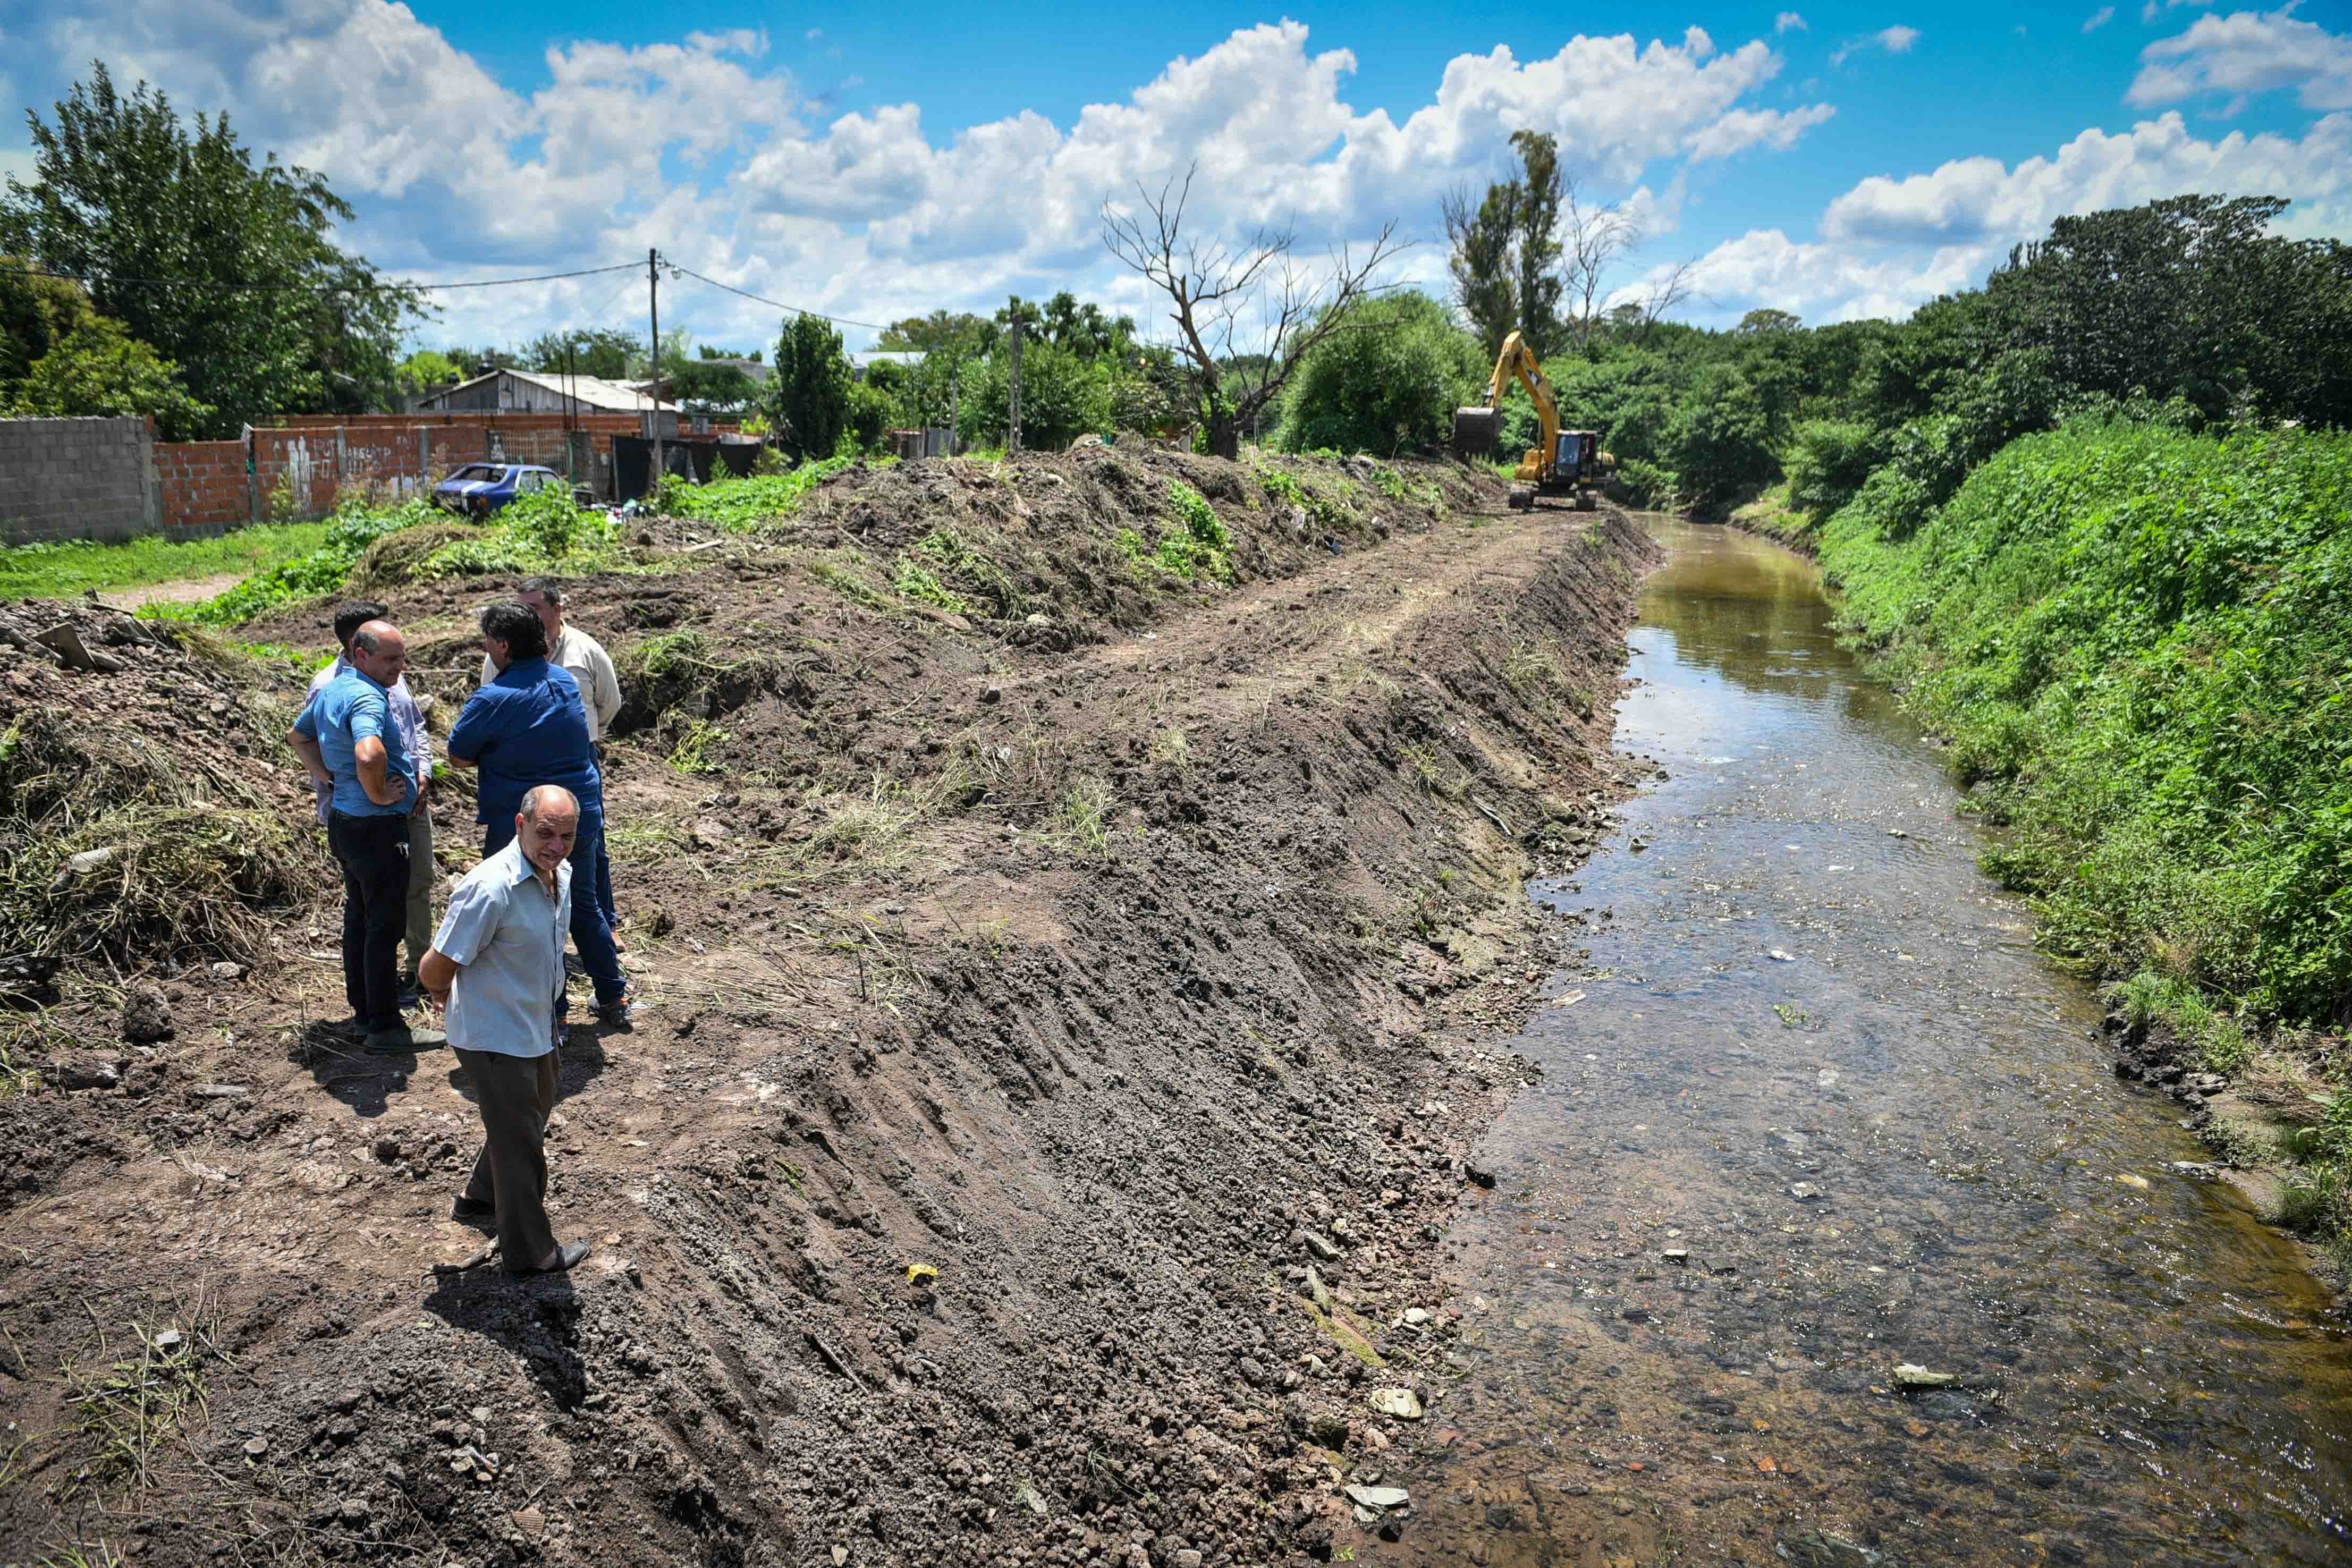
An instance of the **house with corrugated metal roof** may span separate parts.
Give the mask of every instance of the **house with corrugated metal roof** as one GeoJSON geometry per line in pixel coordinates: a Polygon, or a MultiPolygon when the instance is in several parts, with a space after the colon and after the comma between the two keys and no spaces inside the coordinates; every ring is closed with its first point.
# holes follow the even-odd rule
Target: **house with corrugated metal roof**
{"type": "Polygon", "coordinates": [[[625,383],[586,375],[530,371],[501,366],[472,379],[426,393],[412,401],[410,412],[465,412],[582,413],[645,413],[653,411],[652,383],[625,383]]]}

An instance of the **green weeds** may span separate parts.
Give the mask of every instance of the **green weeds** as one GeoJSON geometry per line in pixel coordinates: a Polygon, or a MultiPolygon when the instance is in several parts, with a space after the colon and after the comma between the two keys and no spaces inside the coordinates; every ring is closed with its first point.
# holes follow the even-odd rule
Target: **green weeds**
{"type": "Polygon", "coordinates": [[[786,524],[805,503],[812,492],[827,479],[862,460],[856,457],[839,456],[805,463],[783,474],[722,479],[705,485],[666,485],[658,497],[665,514],[711,523],[730,532],[751,532],[786,524]]]}

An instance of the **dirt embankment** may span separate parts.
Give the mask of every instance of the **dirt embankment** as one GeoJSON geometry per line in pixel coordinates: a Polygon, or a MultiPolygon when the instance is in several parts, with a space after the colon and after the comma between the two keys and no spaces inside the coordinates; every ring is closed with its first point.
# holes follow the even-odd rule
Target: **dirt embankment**
{"type": "MultiPolygon", "coordinates": [[[[133,789],[166,803],[200,769],[273,858],[207,929],[113,924],[54,977],[62,998],[9,1025],[15,1090],[0,1105],[8,1207],[0,1221],[1,1558],[104,1544],[129,1563],[1256,1563],[1334,1555],[1360,1528],[1339,1488],[1377,1479],[1393,1446],[1447,1441],[1436,1237],[1465,1179],[1462,1151],[1528,1069],[1492,1051],[1568,935],[1538,926],[1519,880],[1579,857],[1622,786],[1606,743],[1632,591],[1652,547],[1619,513],[1505,515],[1499,485],[1457,469],[1253,468],[1125,448],[989,467],[929,464],[842,476],[786,531],[718,543],[666,522],[644,540],[670,570],[584,582],[572,613],[614,649],[630,691],[608,791],[625,933],[644,1009],[633,1032],[572,1031],[551,1142],[557,1227],[598,1247],[574,1277],[520,1283],[465,1264],[483,1239],[446,1216],[477,1127],[446,1054],[380,1063],[307,1022],[341,1011],[327,878],[287,871],[268,819],[301,836],[304,794],[276,741],[296,680],[144,644],[94,674],[0,645],[0,726],[64,758],[173,748],[174,773],[132,768],[0,800],[80,851],[133,789]],[[1235,583],[1187,585],[1132,558],[1164,537],[1176,478],[1213,504],[1235,583]],[[1424,1419],[1381,1413],[1376,1391],[1413,1390],[1424,1419]]],[[[476,657],[466,618],[496,584],[425,583],[394,595],[428,688],[460,697],[476,657]]],[[[99,876],[143,886],[131,853],[38,873],[51,931],[92,932],[99,876]]],[[[440,808],[445,875],[473,863],[471,814],[455,796],[440,808]]],[[[323,640],[318,606],[247,634],[299,646],[323,640]]]]}

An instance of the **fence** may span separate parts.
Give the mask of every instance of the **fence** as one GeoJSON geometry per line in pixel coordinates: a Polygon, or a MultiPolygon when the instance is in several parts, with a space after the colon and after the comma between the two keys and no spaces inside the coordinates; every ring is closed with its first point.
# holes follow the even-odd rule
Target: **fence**
{"type": "MultiPolygon", "coordinates": [[[[613,462],[614,439],[650,437],[649,416],[634,414],[462,413],[296,417],[222,442],[158,443],[142,419],[0,419],[0,544],[76,538],[121,539],[145,533],[214,534],[251,521],[314,519],[331,511],[343,489],[358,486],[383,498],[404,497],[470,462],[519,463],[549,466],[607,498],[619,499],[613,462]]],[[[664,439],[679,441],[675,413],[664,413],[664,439]]]]}
{"type": "Polygon", "coordinates": [[[0,419],[0,542],[25,543],[86,538],[119,539],[157,530],[163,516],[151,431],[146,420],[136,418],[0,419]]]}

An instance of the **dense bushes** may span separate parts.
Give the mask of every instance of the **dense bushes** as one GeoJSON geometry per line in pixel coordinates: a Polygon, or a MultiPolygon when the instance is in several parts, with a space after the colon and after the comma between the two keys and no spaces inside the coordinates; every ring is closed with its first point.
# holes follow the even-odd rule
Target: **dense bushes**
{"type": "Polygon", "coordinates": [[[1453,411],[1481,394],[1491,365],[1482,365],[1475,342],[1454,324],[1445,307],[1423,293],[1405,292],[1360,306],[1347,328],[1326,339],[1307,354],[1290,385],[1280,441],[1285,449],[1295,452],[1326,449],[1388,455],[1437,455],[1450,444],[1453,411]]]}
{"type": "Polygon", "coordinates": [[[2289,432],[2222,437],[2106,419],[2019,440],[1979,466],[1914,530],[1885,469],[1823,530],[1822,561],[1847,589],[1846,612],[1929,721],[1949,734],[1963,775],[1991,781],[1996,808],[2013,831],[1991,859],[1998,872],[2038,898],[2049,945],[2105,975],[2146,970],[2232,998],[2258,1014],[2326,1019],[2352,1002],[2352,436],[2289,432]]]}

